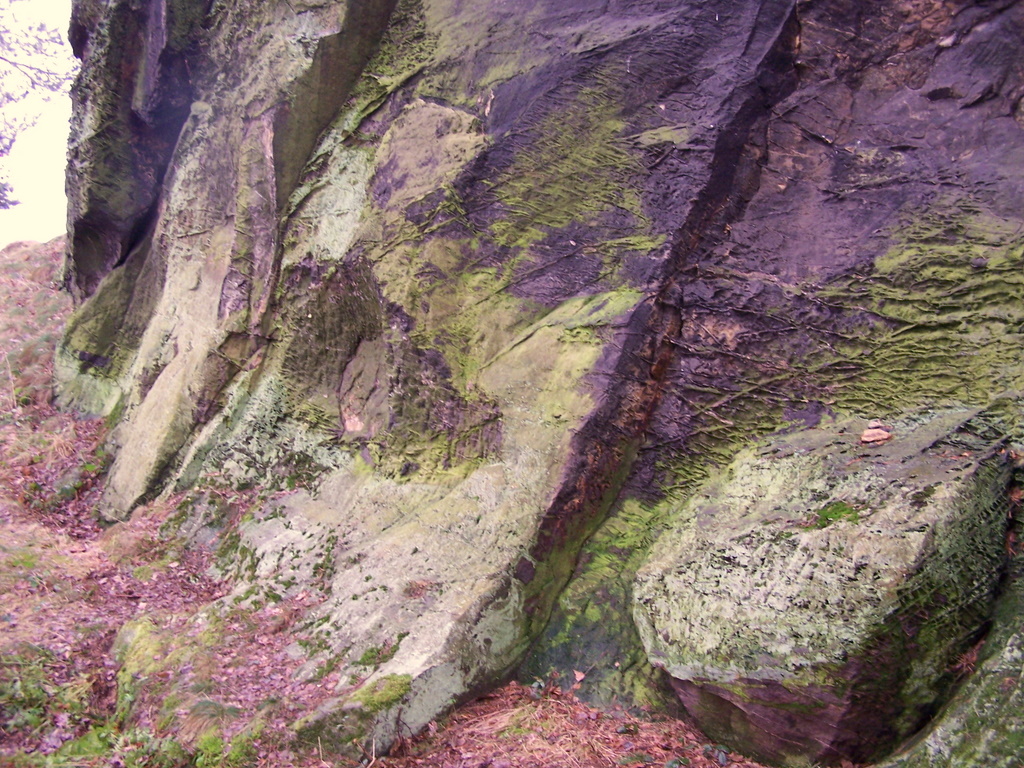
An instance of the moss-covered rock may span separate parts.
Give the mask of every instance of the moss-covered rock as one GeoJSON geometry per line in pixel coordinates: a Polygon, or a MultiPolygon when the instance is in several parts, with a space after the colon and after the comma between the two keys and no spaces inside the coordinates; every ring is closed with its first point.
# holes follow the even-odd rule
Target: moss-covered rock
{"type": "Polygon", "coordinates": [[[393,716],[394,728],[378,734],[373,728],[375,716],[399,708],[406,700],[411,690],[412,676],[390,674],[371,678],[340,700],[333,701],[319,711],[303,718],[295,724],[296,735],[300,741],[339,753],[349,752],[358,757],[363,741],[375,743],[379,734],[384,744],[397,737],[400,713],[393,716]]]}
{"type": "Polygon", "coordinates": [[[993,627],[982,643],[973,647],[959,657],[953,667],[958,677],[967,678],[955,697],[941,712],[934,723],[889,761],[879,764],[885,768],[921,768],[965,766],[993,766],[997,768],[1010,768],[1018,764],[1024,749],[1024,692],[1020,679],[1024,671],[1024,638],[1021,633],[1019,618],[1024,607],[1024,582],[1021,578],[1021,564],[1019,554],[1010,575],[1010,584],[1000,599],[993,617],[993,627]]]}
{"type": "Polygon", "coordinates": [[[295,594],[316,584],[325,598],[307,619],[312,628],[303,675],[317,678],[326,667],[341,675],[336,698],[321,707],[315,717],[298,728],[303,735],[330,729],[329,743],[351,749],[355,735],[385,744],[397,734],[399,713],[393,706],[353,710],[350,681],[407,675],[412,685],[400,708],[402,727],[420,728],[462,696],[508,673],[523,655],[530,636],[522,582],[512,576],[536,535],[537,515],[564,459],[564,424],[578,422],[590,407],[578,384],[601,349],[590,342],[561,354],[565,329],[587,326],[597,330],[616,318],[623,305],[603,296],[600,300],[570,302],[529,329],[492,359],[476,385],[514,407],[506,407],[500,451],[485,460],[445,471],[439,466],[406,476],[381,472],[360,455],[348,460],[309,490],[302,490],[270,504],[239,526],[237,543],[221,559],[221,570],[238,580],[228,602],[239,604],[295,594]],[[541,419],[530,403],[547,403],[541,419]]]}
{"type": "MultiPolygon", "coordinates": [[[[798,3],[788,0],[603,4],[580,0],[513,7],[498,0],[320,0],[263,4],[79,0],[73,25],[76,50],[87,59],[75,98],[69,280],[83,303],[69,327],[56,364],[62,402],[109,414],[117,456],[107,482],[104,515],[124,518],[146,497],[200,487],[179,518],[191,540],[216,546],[219,573],[232,580],[226,605],[248,605],[309,591],[323,599],[302,618],[312,637],[293,649],[309,679],[337,672],[343,681],[315,719],[340,733],[388,743],[401,724],[416,729],[461,697],[510,673],[533,646],[522,675],[587,670],[582,695],[663,704],[664,676],[649,662],[632,619],[634,573],[695,490],[755,437],[839,415],[985,407],[999,392],[1023,387],[1020,289],[1021,72],[1017,63],[1021,4],[798,3]],[[353,691],[409,677],[397,706],[359,704],[353,691]],[[239,521],[208,499],[254,488],[263,500],[239,521]]],[[[774,547],[827,543],[870,525],[872,512],[855,499],[826,493],[774,547]]],[[[907,492],[933,510],[970,482],[953,474],[907,492]]],[[[914,705],[938,699],[927,668],[914,705]]],[[[823,462],[822,475],[853,475],[823,462]]]]}
{"type": "Polygon", "coordinates": [[[782,764],[801,759],[862,761],[876,757],[919,728],[941,706],[953,682],[950,666],[984,631],[1004,566],[1010,462],[997,415],[974,410],[940,412],[895,422],[888,442],[866,445],[860,440],[864,422],[824,424],[815,430],[795,432],[738,455],[734,463],[683,506],[638,573],[635,588],[635,617],[651,661],[667,670],[684,704],[709,732],[748,753],[782,764]]]}

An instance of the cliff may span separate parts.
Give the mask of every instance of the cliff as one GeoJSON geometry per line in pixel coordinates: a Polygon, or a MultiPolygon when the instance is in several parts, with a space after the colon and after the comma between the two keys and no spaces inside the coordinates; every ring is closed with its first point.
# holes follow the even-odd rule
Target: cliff
{"type": "Polygon", "coordinates": [[[176,529],[196,546],[214,547],[233,592],[211,611],[310,593],[304,673],[339,672],[334,696],[294,725],[298,738],[342,751],[361,741],[385,744],[510,675],[556,677],[588,670],[581,694],[593,701],[685,707],[717,738],[776,763],[881,759],[921,732],[905,760],[957,766],[942,725],[966,706],[985,712],[970,722],[989,751],[970,764],[1005,765],[1020,752],[1007,702],[1019,692],[1014,570],[1016,453],[1021,447],[1024,119],[1024,3],[916,0],[673,2],[378,0],[224,3],[219,0],[77,0],[70,35],[84,68],[74,90],[66,283],[78,304],[57,352],[58,395],[63,406],[106,416],[116,427],[102,514],[116,522],[152,498],[180,498],[176,529]],[[878,578],[837,588],[816,618],[862,628],[811,654],[786,621],[809,605],[798,583],[842,570],[849,550],[878,578]],[[992,626],[989,651],[1013,686],[958,685],[952,667],[992,626]],[[713,602],[732,630],[703,624],[711,600],[684,594],[686,575],[719,584],[713,602]],[[774,612],[751,610],[746,585],[767,578],[774,612]],[[736,633],[765,639],[755,648],[679,640],[736,633]],[[901,561],[884,546],[897,530],[925,538],[901,561]],[[763,531],[775,550],[731,543],[737,526],[763,531]],[[958,604],[939,624],[904,618],[958,604]],[[909,692],[895,704],[877,698],[894,679],[909,692]],[[805,570],[786,560],[797,542],[811,549],[805,570]],[[869,681],[854,669],[883,663],[891,674],[869,681]],[[694,545],[731,556],[691,563],[694,545]],[[662,621],[658,600],[691,608],[662,621]],[[797,457],[768,467],[749,453],[797,457]],[[948,560],[977,562],[977,569],[942,570],[948,560]],[[872,599],[896,612],[863,612],[872,599]]]}

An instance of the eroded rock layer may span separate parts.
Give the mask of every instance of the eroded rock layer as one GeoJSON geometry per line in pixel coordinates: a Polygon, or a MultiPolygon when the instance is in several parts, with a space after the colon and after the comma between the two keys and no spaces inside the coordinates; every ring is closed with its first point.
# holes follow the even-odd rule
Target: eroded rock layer
{"type": "MultiPolygon", "coordinates": [[[[322,598],[306,619],[317,639],[302,649],[310,676],[326,666],[343,671],[335,699],[297,725],[300,735],[339,748],[363,738],[381,745],[517,669],[525,676],[588,670],[582,696],[666,704],[671,693],[632,625],[633,576],[691,493],[755,437],[832,415],[895,419],[903,413],[978,408],[1021,385],[1024,139],[1021,2],[746,0],[740,2],[493,0],[313,0],[236,4],[190,0],[78,0],[71,34],[84,65],[75,93],[67,281],[81,302],[57,354],[62,402],[111,417],[118,454],[108,479],[105,515],[119,519],[148,497],[197,489],[183,505],[182,529],[197,542],[221,541],[221,573],[234,580],[233,606],[312,589],[322,598]],[[261,511],[240,521],[218,512],[208,488],[261,491],[261,511]]],[[[865,745],[888,744],[913,728],[902,725],[865,745]]],[[[999,427],[1013,444],[1018,417],[1005,417],[999,427]]],[[[745,722],[720,731],[742,744],[745,722]]]]}

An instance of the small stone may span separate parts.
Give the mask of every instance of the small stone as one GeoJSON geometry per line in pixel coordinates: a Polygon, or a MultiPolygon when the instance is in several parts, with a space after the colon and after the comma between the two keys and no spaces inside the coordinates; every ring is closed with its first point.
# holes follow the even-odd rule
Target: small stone
{"type": "Polygon", "coordinates": [[[975,257],[970,263],[973,268],[979,270],[984,269],[988,264],[988,259],[983,257],[975,257]]]}
{"type": "Polygon", "coordinates": [[[876,428],[870,428],[863,431],[860,438],[861,444],[875,444],[885,442],[893,437],[892,433],[884,429],[876,428]]]}
{"type": "Polygon", "coordinates": [[[888,431],[891,431],[882,421],[877,419],[874,419],[868,422],[867,429],[884,429],[888,431]]]}

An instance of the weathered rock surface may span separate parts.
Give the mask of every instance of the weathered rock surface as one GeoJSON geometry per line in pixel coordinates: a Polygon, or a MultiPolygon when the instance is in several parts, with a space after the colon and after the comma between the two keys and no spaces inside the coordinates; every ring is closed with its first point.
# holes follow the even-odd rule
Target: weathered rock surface
{"type": "Polygon", "coordinates": [[[826,424],[777,439],[760,450],[744,450],[724,474],[697,492],[683,507],[636,576],[636,621],[650,658],[668,672],[685,706],[712,735],[725,737],[745,751],[780,765],[802,756],[817,761],[868,761],[915,731],[932,715],[952,682],[949,667],[984,631],[1005,559],[1010,461],[1001,433],[977,411],[953,411],[897,423],[893,439],[884,445],[861,446],[858,436],[864,423],[826,424]]]}
{"type": "Polygon", "coordinates": [[[1024,689],[1021,682],[1024,671],[1024,635],[1021,631],[1020,617],[1024,608],[1024,583],[1022,579],[1021,558],[1019,553],[1009,577],[1010,583],[994,616],[994,627],[979,650],[975,648],[957,660],[957,673],[966,679],[962,688],[934,724],[891,760],[880,764],[885,768],[954,768],[958,766],[992,766],[996,768],[1011,768],[1019,764],[1024,748],[1024,689]]]}
{"type": "Polygon", "coordinates": [[[84,65],[76,93],[70,181],[68,284],[82,303],[69,325],[56,362],[61,401],[117,421],[105,514],[117,519],[152,495],[214,486],[263,490],[264,509],[243,522],[209,512],[201,489],[185,507],[185,526],[200,542],[218,539],[239,605],[315,586],[325,599],[309,618],[322,637],[307,653],[310,671],[331,664],[355,682],[302,724],[304,733],[386,743],[401,722],[414,730],[456,700],[518,668],[526,676],[591,668],[581,693],[594,699],[664,702],[663,676],[649,664],[631,617],[634,575],[689,494],[755,436],[832,413],[896,420],[915,408],[985,407],[999,392],[1024,388],[1021,199],[1024,172],[1022,3],[1009,1],[935,3],[930,0],[679,2],[364,0],[245,4],[183,0],[78,0],[71,33],[84,65]]]}

